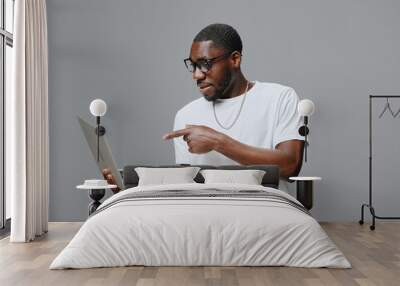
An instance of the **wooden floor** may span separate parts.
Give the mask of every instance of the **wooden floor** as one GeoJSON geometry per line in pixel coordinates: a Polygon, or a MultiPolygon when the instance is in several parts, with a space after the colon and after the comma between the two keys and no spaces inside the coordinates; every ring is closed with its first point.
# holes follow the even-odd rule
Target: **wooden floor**
{"type": "Polygon", "coordinates": [[[312,269],[281,267],[130,267],[77,270],[48,270],[49,264],[79,229],[82,223],[50,223],[48,234],[32,243],[24,244],[10,244],[8,237],[0,241],[0,286],[13,285],[66,285],[70,286],[81,285],[165,285],[169,286],[188,285],[291,285],[382,285],[386,286],[395,285],[400,285],[400,223],[390,222],[379,222],[375,231],[370,231],[367,225],[360,226],[356,223],[322,223],[323,227],[350,261],[354,268],[348,270],[332,269],[312,269]]]}

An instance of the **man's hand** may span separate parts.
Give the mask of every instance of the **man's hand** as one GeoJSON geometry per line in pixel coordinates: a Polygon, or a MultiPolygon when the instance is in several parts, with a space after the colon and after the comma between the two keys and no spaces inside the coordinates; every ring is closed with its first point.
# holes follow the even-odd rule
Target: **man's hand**
{"type": "Polygon", "coordinates": [[[280,175],[286,178],[297,175],[300,170],[302,163],[302,153],[304,141],[299,140],[290,140],[282,142],[276,146],[276,149],[271,149],[251,146],[240,142],[224,134],[214,130],[206,126],[192,125],[186,125],[186,128],[169,133],[164,135],[162,139],[167,140],[183,136],[183,139],[189,147],[189,152],[200,154],[214,150],[235,161],[242,165],[272,164],[280,166],[280,175]]]}
{"type": "MultiPolygon", "coordinates": [[[[107,180],[108,184],[113,185],[117,185],[114,176],[112,174],[111,170],[107,168],[106,168],[102,170],[103,177],[107,180]]],[[[118,187],[117,188],[111,189],[114,194],[119,192],[121,190],[118,187]]]]}
{"type": "Polygon", "coordinates": [[[199,154],[207,153],[218,148],[222,141],[224,134],[220,133],[213,129],[206,126],[194,125],[186,125],[186,128],[168,133],[163,136],[163,140],[167,140],[183,136],[183,140],[187,143],[189,152],[199,154]]]}

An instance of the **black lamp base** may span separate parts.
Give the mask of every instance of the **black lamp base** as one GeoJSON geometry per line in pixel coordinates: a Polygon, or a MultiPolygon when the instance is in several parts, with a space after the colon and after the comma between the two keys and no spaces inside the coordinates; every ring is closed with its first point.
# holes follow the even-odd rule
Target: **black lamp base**
{"type": "Polygon", "coordinates": [[[309,128],[305,125],[304,125],[300,127],[299,130],[298,129],[300,135],[303,136],[307,136],[309,133],[309,128]]]}
{"type": "Polygon", "coordinates": [[[105,127],[104,127],[100,125],[96,127],[95,130],[96,135],[103,136],[106,132],[106,131],[105,127]]]}

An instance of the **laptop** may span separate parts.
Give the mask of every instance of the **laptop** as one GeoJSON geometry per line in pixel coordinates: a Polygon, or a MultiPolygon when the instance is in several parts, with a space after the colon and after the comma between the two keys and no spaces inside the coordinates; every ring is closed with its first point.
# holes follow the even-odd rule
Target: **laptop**
{"type": "Polygon", "coordinates": [[[113,176],[117,185],[121,190],[125,189],[124,186],[121,174],[118,170],[113,156],[111,150],[110,146],[107,141],[105,135],[99,137],[99,161],[97,161],[97,136],[95,130],[96,128],[80,117],[78,115],[78,119],[80,126],[88,144],[92,154],[97,164],[101,174],[102,174],[102,170],[106,168],[110,169],[113,176]]]}

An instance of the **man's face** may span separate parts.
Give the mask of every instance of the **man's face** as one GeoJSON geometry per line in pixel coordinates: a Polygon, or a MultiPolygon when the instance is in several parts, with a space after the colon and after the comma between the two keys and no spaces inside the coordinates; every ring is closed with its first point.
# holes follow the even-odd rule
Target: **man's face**
{"type": "MultiPolygon", "coordinates": [[[[201,94],[202,94],[207,101],[214,101],[220,98],[224,98],[226,92],[232,84],[233,80],[233,69],[230,62],[230,58],[228,53],[227,57],[224,57],[213,63],[211,69],[207,72],[203,72],[197,67],[193,73],[193,78],[196,82],[201,94]]],[[[195,63],[199,61],[219,57],[227,53],[227,51],[214,45],[212,41],[203,41],[199,42],[193,42],[192,47],[191,45],[190,59],[195,63]]]]}

